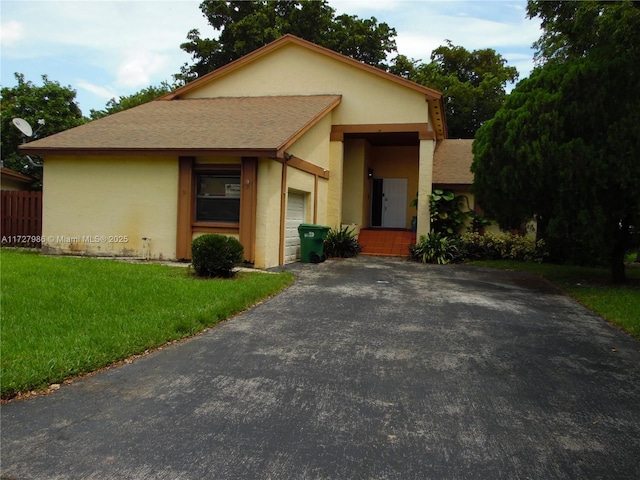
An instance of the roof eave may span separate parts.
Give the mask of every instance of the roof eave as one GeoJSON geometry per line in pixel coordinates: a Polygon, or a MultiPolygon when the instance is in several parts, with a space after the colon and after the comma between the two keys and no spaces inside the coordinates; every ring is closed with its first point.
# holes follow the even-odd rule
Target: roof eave
{"type": "Polygon", "coordinates": [[[443,189],[447,189],[464,188],[469,187],[474,183],[465,181],[452,181],[448,179],[444,181],[437,179],[433,179],[433,185],[439,188],[443,189]]]}
{"type": "Polygon", "coordinates": [[[0,171],[1,175],[23,183],[32,183],[38,179],[31,176],[20,173],[5,167],[1,167],[0,171]]]}
{"type": "Polygon", "coordinates": [[[443,97],[436,99],[431,99],[427,96],[425,101],[427,101],[431,119],[433,123],[437,140],[448,139],[448,132],[444,107],[444,101],[443,97]]]}
{"type": "Polygon", "coordinates": [[[21,153],[38,155],[44,157],[53,155],[92,156],[105,156],[109,155],[114,156],[137,155],[168,156],[230,156],[263,157],[277,157],[281,153],[279,148],[164,148],[92,148],[80,147],[76,148],[62,147],[34,147],[29,149],[25,148],[21,148],[21,153]]]}

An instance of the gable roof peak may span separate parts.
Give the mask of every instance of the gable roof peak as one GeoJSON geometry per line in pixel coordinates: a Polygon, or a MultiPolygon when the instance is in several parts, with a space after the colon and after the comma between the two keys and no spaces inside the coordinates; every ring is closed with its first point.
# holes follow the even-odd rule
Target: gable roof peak
{"type": "Polygon", "coordinates": [[[288,33],[242,57],[227,64],[159,98],[158,100],[171,100],[175,99],[235,70],[253,61],[286,45],[294,44],[364,70],[404,86],[423,93],[428,101],[440,101],[443,96],[440,92],[360,61],[288,33]]]}

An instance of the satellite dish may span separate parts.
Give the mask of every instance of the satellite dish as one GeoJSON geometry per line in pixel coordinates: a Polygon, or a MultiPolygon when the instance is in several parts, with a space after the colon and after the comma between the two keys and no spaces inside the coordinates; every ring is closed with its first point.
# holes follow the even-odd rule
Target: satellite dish
{"type": "Polygon", "coordinates": [[[29,123],[25,120],[21,118],[14,118],[12,121],[15,127],[19,129],[25,136],[30,137],[33,135],[33,130],[29,123]]]}

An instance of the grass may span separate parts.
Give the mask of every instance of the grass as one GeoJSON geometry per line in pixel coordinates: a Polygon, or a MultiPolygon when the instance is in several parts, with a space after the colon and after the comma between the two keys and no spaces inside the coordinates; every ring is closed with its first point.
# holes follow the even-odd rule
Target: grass
{"type": "Polygon", "coordinates": [[[196,333],[221,321],[282,290],[293,281],[291,273],[270,274],[256,273],[241,273],[231,280],[203,280],[194,277],[189,269],[150,264],[133,264],[100,259],[59,257],[48,257],[32,252],[2,249],[0,258],[2,302],[0,333],[0,349],[1,371],[0,392],[3,399],[10,398],[21,392],[37,389],[102,368],[131,356],[196,333]]]}
{"type": "Polygon", "coordinates": [[[628,285],[613,285],[610,281],[610,271],[606,269],[590,268],[562,265],[528,263],[502,260],[496,261],[478,261],[471,264],[491,267],[523,271],[543,276],[591,310],[638,339],[640,339],[640,268],[627,268],[628,285]]]}

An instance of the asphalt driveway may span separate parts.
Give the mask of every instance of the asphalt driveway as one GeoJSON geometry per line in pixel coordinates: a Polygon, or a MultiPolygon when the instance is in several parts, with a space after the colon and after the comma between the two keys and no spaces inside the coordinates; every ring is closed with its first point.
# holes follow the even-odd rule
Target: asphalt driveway
{"type": "Polygon", "coordinates": [[[640,345],[540,280],[527,275],[463,266],[426,266],[388,258],[360,257],[317,265],[295,264],[289,267],[300,279],[282,294],[202,334],[119,367],[63,387],[51,395],[11,403],[2,407],[2,477],[16,479],[590,479],[640,479],[640,345]]]}

